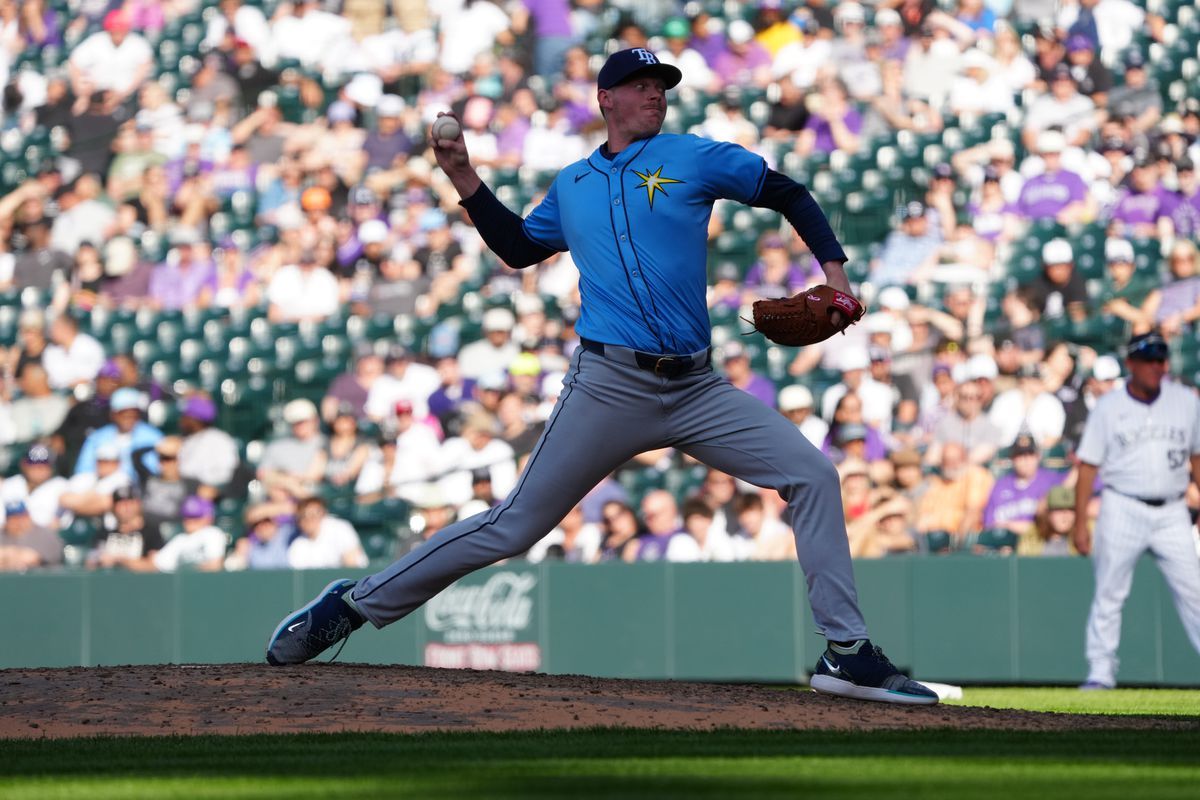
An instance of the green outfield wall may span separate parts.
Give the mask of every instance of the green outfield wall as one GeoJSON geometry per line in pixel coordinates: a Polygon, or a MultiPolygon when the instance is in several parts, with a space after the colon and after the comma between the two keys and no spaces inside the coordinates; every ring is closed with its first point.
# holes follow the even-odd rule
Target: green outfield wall
{"type": "MultiPolygon", "coordinates": [[[[364,629],[353,636],[339,659],[345,661],[520,670],[621,677],[804,682],[823,645],[808,611],[804,579],[797,566],[781,563],[538,565],[514,562],[463,578],[416,613],[382,631],[364,629]]],[[[1075,683],[1085,677],[1084,626],[1093,586],[1090,563],[1082,559],[908,557],[855,563],[861,601],[874,637],[896,662],[926,680],[1001,683],[1075,683]]],[[[66,572],[0,576],[0,607],[6,610],[4,636],[0,638],[0,668],[162,663],[215,663],[261,661],[267,638],[280,618],[344,572],[260,572],[160,575],[66,572]]],[[[1189,645],[1162,577],[1149,559],[1139,565],[1124,616],[1120,678],[1126,684],[1200,685],[1200,658],[1189,645]]]]}

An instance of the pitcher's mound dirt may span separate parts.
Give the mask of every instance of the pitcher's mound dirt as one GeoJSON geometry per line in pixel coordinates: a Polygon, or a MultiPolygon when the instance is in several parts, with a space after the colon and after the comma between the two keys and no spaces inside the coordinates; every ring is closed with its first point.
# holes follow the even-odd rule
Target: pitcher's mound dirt
{"type": "Polygon", "coordinates": [[[600,726],[669,729],[757,728],[774,729],[887,729],[941,727],[1051,730],[1094,727],[1195,728],[1195,720],[1158,717],[1089,717],[949,706],[907,707],[844,700],[798,691],[756,686],[632,680],[350,664],[327,664],[280,668],[243,664],[228,665],[111,667],[0,671],[0,739],[111,735],[185,735],[362,731],[407,733],[432,730],[499,731],[600,726]]]}

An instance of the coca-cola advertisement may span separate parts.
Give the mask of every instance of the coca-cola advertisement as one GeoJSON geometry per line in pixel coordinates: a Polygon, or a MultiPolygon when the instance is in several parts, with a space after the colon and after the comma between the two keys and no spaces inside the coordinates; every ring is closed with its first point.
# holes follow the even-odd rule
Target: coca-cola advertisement
{"type": "Polygon", "coordinates": [[[424,663],[432,667],[483,669],[524,672],[537,670],[541,664],[541,653],[537,638],[537,571],[504,570],[468,576],[447,588],[424,606],[424,621],[431,640],[425,646],[424,663]]]}

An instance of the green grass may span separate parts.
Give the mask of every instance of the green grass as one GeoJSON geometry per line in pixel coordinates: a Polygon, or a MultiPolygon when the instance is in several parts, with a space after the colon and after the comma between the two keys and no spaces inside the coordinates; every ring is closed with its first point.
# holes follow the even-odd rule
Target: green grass
{"type": "Polygon", "coordinates": [[[0,741],[0,798],[86,797],[91,798],[187,797],[308,798],[338,797],[677,798],[788,797],[953,799],[1066,797],[1099,800],[1134,797],[1193,798],[1200,782],[1200,731],[1029,733],[947,730],[863,733],[721,731],[706,733],[594,730],[513,734],[337,735],[0,741]]]}
{"type": "Polygon", "coordinates": [[[1109,691],[1081,691],[1075,688],[965,687],[963,700],[950,702],[954,705],[983,706],[1004,709],[1017,709],[1071,713],[1130,715],[1183,715],[1200,716],[1200,691],[1176,689],[1120,689],[1109,691]]]}

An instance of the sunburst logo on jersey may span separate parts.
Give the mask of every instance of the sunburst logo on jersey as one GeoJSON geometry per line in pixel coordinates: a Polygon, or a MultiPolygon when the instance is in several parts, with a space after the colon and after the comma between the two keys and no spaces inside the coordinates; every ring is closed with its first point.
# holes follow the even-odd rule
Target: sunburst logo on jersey
{"type": "Polygon", "coordinates": [[[664,186],[668,184],[684,183],[683,181],[661,176],[663,166],[659,166],[656,170],[652,172],[648,170],[644,173],[632,170],[643,182],[634,188],[647,188],[649,206],[652,210],[656,191],[670,197],[664,186]]]}

